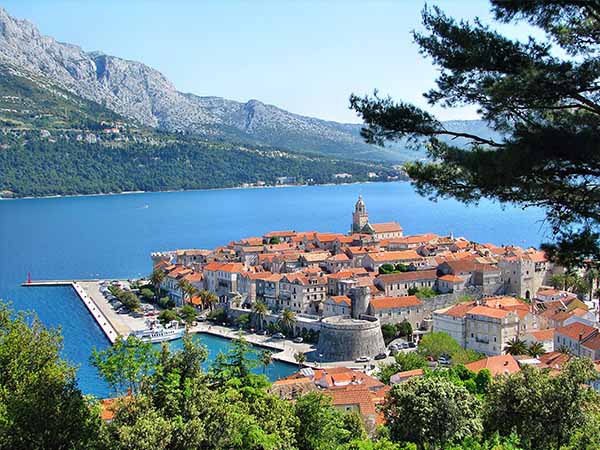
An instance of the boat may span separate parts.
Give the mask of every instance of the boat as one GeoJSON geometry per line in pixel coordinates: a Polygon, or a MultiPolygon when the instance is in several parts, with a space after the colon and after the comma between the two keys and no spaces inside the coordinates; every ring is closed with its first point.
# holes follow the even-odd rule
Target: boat
{"type": "Polygon", "coordinates": [[[178,321],[173,321],[165,326],[163,326],[155,319],[145,321],[148,328],[135,331],[131,334],[144,342],[155,343],[173,340],[180,338],[185,334],[185,327],[180,327],[178,321]]]}

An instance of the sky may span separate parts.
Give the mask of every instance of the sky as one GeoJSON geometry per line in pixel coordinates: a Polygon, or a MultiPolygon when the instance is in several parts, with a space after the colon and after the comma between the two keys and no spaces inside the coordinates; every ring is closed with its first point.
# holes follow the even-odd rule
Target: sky
{"type": "MultiPolygon", "coordinates": [[[[107,54],[142,62],[162,72],[181,91],[203,96],[218,96],[240,101],[255,99],[300,114],[343,122],[361,122],[355,113],[348,108],[350,93],[369,94],[375,89],[384,94],[425,107],[444,120],[477,119],[476,108],[470,107],[454,110],[429,107],[421,95],[434,86],[437,72],[431,61],[420,55],[411,35],[412,30],[421,29],[420,14],[425,2],[421,0],[215,0],[211,1],[173,0],[3,0],[2,5],[12,16],[33,22],[43,34],[80,46],[87,51],[101,51],[107,54]]],[[[476,15],[485,23],[492,24],[488,0],[430,0],[428,5],[438,5],[450,16],[472,20],[476,15]]],[[[522,39],[535,32],[525,25],[501,27],[508,35],[522,39]]]]}

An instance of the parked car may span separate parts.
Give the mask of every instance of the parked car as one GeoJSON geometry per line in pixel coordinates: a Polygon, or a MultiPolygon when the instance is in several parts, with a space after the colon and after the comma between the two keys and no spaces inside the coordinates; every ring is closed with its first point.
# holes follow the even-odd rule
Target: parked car
{"type": "Polygon", "coordinates": [[[409,348],[416,348],[416,344],[413,342],[409,342],[408,345],[409,348]]]}
{"type": "Polygon", "coordinates": [[[446,355],[441,355],[438,359],[438,363],[444,365],[450,365],[451,361],[450,357],[446,355]]]}
{"type": "Polygon", "coordinates": [[[297,337],[293,339],[293,342],[296,343],[301,343],[303,342],[303,338],[301,337],[297,337]]]}
{"type": "Polygon", "coordinates": [[[264,336],[268,335],[268,331],[266,330],[260,330],[262,331],[258,331],[257,334],[263,336],[264,336]]]}
{"type": "Polygon", "coordinates": [[[367,356],[361,356],[354,361],[358,363],[363,363],[371,361],[369,360],[371,359],[367,356]]]}
{"type": "Polygon", "coordinates": [[[387,358],[387,354],[385,353],[381,353],[377,354],[374,358],[376,360],[382,360],[386,358],[387,358]]]}
{"type": "Polygon", "coordinates": [[[278,332],[278,333],[273,334],[272,338],[275,339],[285,339],[285,335],[281,334],[283,333],[278,332]]]}
{"type": "Polygon", "coordinates": [[[404,349],[405,349],[409,348],[409,344],[405,342],[401,344],[401,348],[404,349]]]}

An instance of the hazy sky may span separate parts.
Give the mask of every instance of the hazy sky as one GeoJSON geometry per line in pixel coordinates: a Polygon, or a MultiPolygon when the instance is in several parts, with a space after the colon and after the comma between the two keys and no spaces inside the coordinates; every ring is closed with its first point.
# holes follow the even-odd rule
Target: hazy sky
{"type": "MultiPolygon", "coordinates": [[[[291,0],[254,1],[216,0],[212,1],[70,0],[4,0],[2,4],[13,17],[29,19],[44,33],[62,41],[79,45],[86,51],[99,50],[110,55],[140,61],[161,71],[174,83],[178,90],[199,95],[214,95],[242,101],[257,99],[296,113],[345,122],[359,122],[357,116],[347,108],[350,93],[371,93],[376,87],[381,93],[425,106],[422,93],[434,85],[437,70],[419,54],[409,31],[420,28],[420,12],[425,3],[421,0],[370,1],[334,0],[311,1],[291,0]]],[[[486,23],[490,23],[489,2],[484,0],[432,0],[429,5],[436,4],[452,16],[471,19],[477,15],[486,23]]],[[[476,118],[475,108],[460,110],[433,110],[443,119],[463,119],[476,118]]],[[[502,28],[514,37],[525,38],[531,31],[525,26],[502,28]]]]}

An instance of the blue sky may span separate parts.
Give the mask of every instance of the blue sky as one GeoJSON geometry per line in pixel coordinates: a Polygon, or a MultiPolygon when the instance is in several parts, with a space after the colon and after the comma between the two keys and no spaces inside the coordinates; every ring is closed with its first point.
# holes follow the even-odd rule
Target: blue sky
{"type": "MultiPolygon", "coordinates": [[[[152,1],[148,0],[4,0],[1,5],[13,16],[30,20],[44,33],[62,41],[77,44],[87,51],[96,50],[123,58],[140,61],[161,71],[174,83],[178,90],[199,95],[214,95],[241,101],[257,99],[296,113],[345,122],[358,122],[356,115],[347,108],[350,93],[371,93],[376,87],[381,93],[425,106],[421,93],[434,86],[436,71],[429,60],[423,59],[409,32],[420,27],[420,12],[424,4],[421,0],[372,1],[334,0],[313,1],[289,0],[152,1]]],[[[478,16],[486,23],[490,22],[489,3],[484,0],[429,1],[456,18],[471,18],[478,16]]],[[[475,108],[457,110],[433,110],[442,119],[476,119],[475,108]]],[[[531,32],[526,26],[502,27],[509,34],[522,38],[531,32]]]]}

